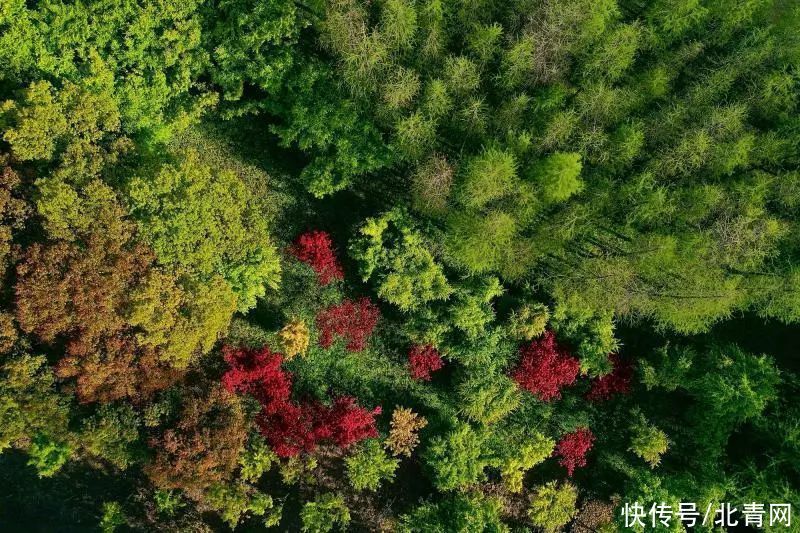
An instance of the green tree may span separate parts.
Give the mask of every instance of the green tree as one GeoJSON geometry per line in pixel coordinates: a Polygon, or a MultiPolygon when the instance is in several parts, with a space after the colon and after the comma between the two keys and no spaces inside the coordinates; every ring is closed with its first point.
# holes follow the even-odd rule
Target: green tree
{"type": "Polygon", "coordinates": [[[33,356],[25,354],[5,360],[0,368],[3,378],[0,382],[0,417],[2,421],[0,428],[0,451],[12,447],[26,448],[35,436],[49,435],[53,439],[66,439],[68,435],[69,411],[69,396],[57,392],[55,388],[55,379],[51,370],[46,364],[45,356],[33,356]]]}
{"type": "Polygon", "coordinates": [[[336,524],[345,528],[349,523],[351,519],[349,510],[345,504],[344,499],[341,495],[330,493],[326,493],[317,498],[313,501],[309,501],[305,503],[301,512],[302,528],[303,532],[320,533],[325,533],[332,530],[336,524]]]}
{"type": "Polygon", "coordinates": [[[240,472],[240,476],[244,481],[257,482],[262,475],[270,470],[273,464],[277,463],[278,459],[277,455],[270,449],[262,437],[255,435],[250,435],[246,450],[242,454],[239,460],[241,468],[240,472]]]}
{"type": "Polygon", "coordinates": [[[543,200],[547,203],[556,203],[564,201],[584,189],[584,183],[579,177],[582,169],[581,156],[576,153],[555,153],[538,162],[529,169],[528,177],[538,185],[543,200]]]}
{"type": "Polygon", "coordinates": [[[201,47],[201,22],[198,12],[199,2],[148,1],[140,5],[134,5],[124,0],[106,0],[97,3],[66,6],[50,1],[33,6],[14,0],[3,13],[0,22],[7,28],[0,42],[0,55],[3,65],[2,77],[16,83],[29,80],[60,79],[76,83],[83,77],[87,68],[96,68],[100,63],[114,83],[114,98],[117,102],[124,130],[130,132],[146,132],[151,139],[165,139],[175,127],[181,127],[214,99],[213,95],[197,86],[196,79],[207,63],[207,53],[201,47]]]}
{"type": "Polygon", "coordinates": [[[124,138],[120,137],[120,114],[113,96],[113,81],[106,72],[78,84],[67,81],[59,90],[47,81],[38,81],[31,84],[23,91],[19,99],[6,101],[2,107],[3,119],[9,126],[3,137],[10,145],[14,154],[21,160],[56,161],[60,163],[59,173],[61,178],[73,182],[80,182],[98,174],[105,164],[114,160],[125,147],[124,138]]]}
{"type": "Polygon", "coordinates": [[[554,481],[536,488],[532,496],[528,514],[532,523],[547,532],[554,532],[559,530],[570,521],[578,513],[576,508],[578,492],[576,487],[569,482],[565,482],[559,485],[554,481]]]}
{"type": "Polygon", "coordinates": [[[379,131],[368,119],[362,116],[357,103],[343,94],[332,78],[329,68],[322,63],[312,61],[300,67],[287,81],[280,96],[268,105],[268,110],[284,119],[284,124],[274,125],[272,129],[280,138],[283,146],[295,146],[314,155],[313,160],[302,170],[301,177],[310,193],[319,198],[349,187],[362,176],[382,168],[389,160],[388,148],[382,143],[379,131]]]}
{"type": "Polygon", "coordinates": [[[488,149],[479,156],[473,158],[465,163],[464,176],[458,190],[458,196],[461,204],[470,209],[479,209],[487,206],[490,202],[501,199],[515,191],[517,178],[517,163],[512,153],[495,149],[488,149]]]}
{"type": "Polygon", "coordinates": [[[112,533],[119,527],[127,524],[127,520],[121,505],[115,501],[103,503],[102,515],[100,523],[100,529],[105,533],[112,533]]]}
{"type": "Polygon", "coordinates": [[[615,335],[615,325],[612,311],[595,311],[567,303],[556,305],[551,322],[553,329],[563,338],[575,345],[575,352],[580,358],[582,372],[591,375],[601,375],[606,374],[612,370],[609,360],[608,355],[617,351],[620,346],[619,342],[615,335]]]}
{"type": "Polygon", "coordinates": [[[398,210],[388,212],[379,218],[368,219],[359,231],[360,235],[351,242],[351,253],[358,262],[364,282],[374,278],[378,288],[378,295],[405,311],[412,310],[431,301],[446,299],[452,291],[442,269],[428,249],[421,233],[410,223],[408,215],[398,210]]]}
{"type": "Polygon", "coordinates": [[[669,440],[666,434],[658,428],[648,423],[642,416],[633,426],[630,450],[635,454],[644,460],[653,468],[659,465],[662,455],[668,450],[669,444],[669,440]]]}
{"type": "Polygon", "coordinates": [[[434,482],[439,490],[446,491],[460,489],[476,483],[482,479],[484,468],[490,464],[490,459],[484,446],[486,439],[485,435],[471,428],[467,423],[459,422],[454,429],[444,435],[438,435],[432,439],[424,455],[424,459],[431,470],[434,482]]]}
{"type": "Polygon", "coordinates": [[[115,406],[110,404],[102,405],[94,416],[85,421],[79,437],[80,446],[88,453],[98,458],[103,459],[123,470],[135,461],[141,459],[143,450],[139,445],[139,429],[141,422],[133,408],[126,404],[115,406]]]}
{"type": "Polygon", "coordinates": [[[517,240],[518,236],[518,223],[508,212],[493,210],[484,215],[465,212],[458,212],[451,214],[448,220],[447,250],[454,263],[471,273],[481,273],[503,269],[507,263],[517,258],[520,250],[517,240]]]}
{"type": "Polygon", "coordinates": [[[415,508],[407,515],[403,515],[399,530],[406,533],[428,532],[443,533],[449,531],[454,531],[460,533],[503,533],[510,530],[501,520],[501,504],[499,500],[491,498],[486,498],[476,495],[456,494],[445,498],[440,501],[425,503],[415,508]]]}
{"type": "Polygon", "coordinates": [[[231,528],[235,528],[245,515],[263,517],[265,526],[270,527],[279,524],[282,510],[281,506],[276,506],[270,496],[262,493],[248,485],[243,483],[236,483],[232,484],[214,484],[204,495],[204,500],[207,505],[218,511],[223,519],[231,528]]]}
{"type": "Polygon", "coordinates": [[[114,95],[120,110],[124,130],[130,132],[147,132],[152,139],[164,139],[175,126],[180,126],[214,99],[207,91],[189,89],[200,89],[195,80],[207,63],[207,52],[201,48],[201,22],[198,11],[199,2],[151,1],[136,5],[123,0],[105,0],[101,2],[68,6],[49,1],[32,6],[22,1],[13,0],[2,13],[0,21],[6,29],[0,41],[0,56],[3,64],[2,77],[13,82],[48,79],[61,79],[76,83],[83,77],[88,64],[101,62],[109,72],[114,84],[114,95]]]}
{"type": "Polygon", "coordinates": [[[518,309],[513,311],[509,321],[509,327],[511,335],[518,340],[529,341],[542,335],[545,331],[551,316],[549,308],[545,305],[540,303],[536,303],[531,305],[524,305],[518,309]]]}
{"type": "Polygon", "coordinates": [[[267,287],[276,287],[279,277],[279,267],[275,249],[271,242],[263,215],[258,212],[251,194],[239,178],[229,171],[216,172],[200,161],[197,153],[189,152],[175,164],[165,164],[155,175],[133,178],[127,188],[133,215],[138,223],[141,234],[152,245],[158,259],[165,264],[184,267],[194,274],[207,279],[218,273],[228,282],[238,298],[238,308],[243,311],[254,306],[257,298],[264,295],[267,287]]]}
{"type": "Polygon", "coordinates": [[[391,481],[399,464],[399,460],[389,456],[378,439],[371,439],[364,442],[353,455],[345,459],[347,474],[351,484],[355,490],[377,490],[384,480],[391,481]]]}
{"type": "MultiPolygon", "coordinates": [[[[203,48],[209,51],[211,64],[209,69],[213,82],[221,88],[224,100],[231,101],[241,100],[246,85],[253,85],[269,93],[276,94],[295,61],[295,46],[298,42],[300,31],[309,24],[300,7],[291,2],[276,0],[268,2],[254,2],[250,0],[221,0],[202,3],[203,23],[202,40],[203,48]]],[[[246,109],[253,102],[246,102],[241,105],[246,109]]]]}
{"type": "Polygon", "coordinates": [[[521,395],[518,387],[511,379],[504,375],[495,375],[484,372],[474,375],[470,375],[458,385],[457,390],[462,413],[469,419],[478,423],[487,425],[495,423],[502,419],[517,408],[521,400],[521,395]]]}
{"type": "Polygon", "coordinates": [[[29,456],[28,465],[33,466],[36,470],[39,477],[50,477],[56,474],[70,458],[73,453],[72,448],[66,443],[53,440],[45,434],[40,433],[33,436],[30,446],[27,451],[29,456]]]}
{"type": "Polygon", "coordinates": [[[524,439],[518,447],[516,444],[518,439],[513,439],[508,436],[502,436],[511,442],[502,444],[509,449],[501,451],[500,470],[503,481],[509,491],[519,493],[523,488],[523,479],[526,472],[552,455],[555,445],[555,440],[538,433],[534,433],[529,437],[524,439]]]}
{"type": "MultiPolygon", "coordinates": [[[[647,387],[668,390],[682,390],[692,398],[693,402],[689,405],[676,430],[690,428],[690,437],[683,445],[692,450],[692,459],[687,459],[700,478],[710,479],[715,483],[722,483],[717,466],[726,456],[726,447],[732,433],[745,422],[758,420],[766,408],[777,399],[777,388],[783,380],[772,359],[764,355],[756,356],[745,352],[735,345],[710,344],[700,354],[696,349],[680,345],[662,349],[642,365],[642,380],[647,387]]],[[[663,447],[663,441],[657,439],[653,441],[663,447]]]]}

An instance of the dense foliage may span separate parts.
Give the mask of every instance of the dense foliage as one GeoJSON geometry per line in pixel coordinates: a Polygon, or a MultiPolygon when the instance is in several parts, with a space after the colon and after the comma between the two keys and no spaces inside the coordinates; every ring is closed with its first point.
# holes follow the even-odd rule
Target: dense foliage
{"type": "MultiPolygon", "coordinates": [[[[696,503],[699,508],[800,502],[800,382],[796,350],[800,311],[800,6],[786,0],[66,0],[0,0],[0,481],[0,531],[195,531],[608,532],[624,530],[623,505],[696,503]]],[[[684,530],[679,521],[654,522],[654,529],[684,530]]],[[[765,531],[791,530],[765,521],[765,531]]]]}

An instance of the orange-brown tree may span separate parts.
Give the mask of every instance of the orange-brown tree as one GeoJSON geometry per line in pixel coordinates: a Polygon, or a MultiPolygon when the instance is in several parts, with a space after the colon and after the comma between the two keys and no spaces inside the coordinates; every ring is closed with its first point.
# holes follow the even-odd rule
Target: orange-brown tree
{"type": "Polygon", "coordinates": [[[41,342],[64,347],[64,358],[57,364],[60,377],[76,377],[78,398],[83,402],[110,401],[124,397],[141,398],[173,383],[181,374],[196,353],[209,350],[228,324],[237,302],[229,287],[215,279],[200,281],[192,279],[158,265],[151,250],[137,240],[134,225],[125,219],[122,207],[114,200],[96,205],[95,222],[87,232],[77,232],[73,241],[54,241],[34,244],[28,248],[17,267],[16,302],[16,318],[23,332],[31,334],[41,342]]]}
{"type": "Polygon", "coordinates": [[[228,479],[236,468],[247,438],[247,429],[245,413],[240,400],[236,395],[227,391],[220,385],[213,385],[205,392],[184,390],[184,403],[177,421],[158,435],[151,438],[150,445],[155,451],[155,457],[144,469],[157,486],[167,489],[181,489],[194,498],[200,498],[203,490],[214,484],[228,479]]]}

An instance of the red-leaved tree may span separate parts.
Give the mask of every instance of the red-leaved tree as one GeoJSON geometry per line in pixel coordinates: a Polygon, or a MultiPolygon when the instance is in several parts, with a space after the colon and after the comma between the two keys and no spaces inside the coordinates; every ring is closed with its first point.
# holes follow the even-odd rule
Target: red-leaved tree
{"type": "Polygon", "coordinates": [[[375,424],[375,417],[381,413],[381,407],[377,407],[371,411],[357,405],[355,398],[347,396],[335,398],[333,405],[323,415],[325,433],[320,437],[332,440],[339,447],[346,448],[355,443],[368,438],[376,438],[378,434],[375,424]]]}
{"type": "Polygon", "coordinates": [[[335,280],[343,278],[343,271],[336,257],[330,235],[325,231],[313,230],[300,235],[289,249],[290,253],[299,260],[311,266],[318,276],[320,284],[324,286],[335,280]]]}
{"type": "Polygon", "coordinates": [[[412,378],[417,380],[426,381],[430,381],[432,372],[439,370],[443,367],[443,361],[439,353],[433,346],[427,345],[423,346],[419,345],[415,345],[410,350],[408,356],[409,371],[412,378]]]}
{"type": "Polygon", "coordinates": [[[268,346],[257,349],[235,348],[224,346],[223,351],[224,358],[230,368],[222,377],[222,384],[228,391],[249,394],[259,401],[261,409],[257,419],[260,429],[278,455],[285,457],[295,455],[301,451],[312,448],[317,444],[312,429],[312,423],[300,405],[291,402],[292,376],[281,368],[283,358],[281,354],[270,350],[268,346]]]}
{"type": "Polygon", "coordinates": [[[274,404],[272,409],[263,409],[257,418],[257,423],[262,434],[279,457],[293,457],[302,452],[312,452],[316,447],[321,437],[315,429],[317,424],[316,411],[307,404],[298,404],[290,402],[285,402],[281,404],[274,404]]]}
{"type": "Polygon", "coordinates": [[[282,354],[270,350],[268,346],[257,349],[235,348],[224,346],[223,355],[230,369],[222,376],[222,384],[229,391],[249,394],[257,399],[265,410],[273,411],[272,404],[280,404],[289,401],[292,387],[292,381],[291,374],[280,368],[283,360],[282,354]]]}
{"type": "Polygon", "coordinates": [[[592,449],[595,438],[589,428],[580,428],[575,431],[564,435],[557,444],[553,453],[553,457],[559,457],[559,464],[566,468],[568,475],[572,476],[575,468],[587,465],[586,454],[592,449]]]}
{"type": "Polygon", "coordinates": [[[371,411],[357,405],[355,398],[344,396],[335,399],[332,406],[328,407],[316,401],[300,402],[291,402],[292,376],[280,367],[284,357],[265,346],[259,349],[223,347],[224,357],[230,368],[222,377],[222,383],[228,391],[250,394],[261,403],[261,410],[257,417],[257,423],[261,432],[279,457],[291,457],[303,452],[312,452],[321,441],[330,441],[343,448],[367,438],[378,437],[374,419],[381,411],[380,406],[371,411]]]}
{"type": "Polygon", "coordinates": [[[312,452],[321,441],[329,441],[342,448],[346,448],[364,439],[377,437],[378,433],[374,418],[382,412],[380,407],[370,410],[358,405],[353,397],[344,396],[335,399],[332,406],[328,407],[318,402],[305,402],[298,404],[288,402],[272,406],[280,408],[269,411],[264,408],[257,419],[261,431],[279,457],[293,457],[301,452],[312,452]]]}
{"type": "Polygon", "coordinates": [[[523,388],[544,401],[561,398],[560,388],[575,382],[579,371],[579,361],[557,344],[553,331],[547,331],[543,336],[520,348],[521,357],[518,365],[512,373],[512,378],[523,388]]]}
{"type": "Polygon", "coordinates": [[[596,402],[607,400],[616,394],[629,394],[633,372],[632,365],[628,362],[622,361],[616,353],[609,356],[614,368],[611,373],[595,378],[592,382],[590,391],[587,393],[586,398],[591,401],[596,402]]]}
{"type": "Polygon", "coordinates": [[[341,338],[347,341],[346,349],[353,352],[362,351],[366,346],[368,340],[380,317],[380,310],[368,298],[363,297],[355,301],[345,300],[340,304],[330,307],[319,312],[316,318],[317,326],[320,331],[320,345],[324,348],[330,347],[334,342],[336,338],[341,338]]]}

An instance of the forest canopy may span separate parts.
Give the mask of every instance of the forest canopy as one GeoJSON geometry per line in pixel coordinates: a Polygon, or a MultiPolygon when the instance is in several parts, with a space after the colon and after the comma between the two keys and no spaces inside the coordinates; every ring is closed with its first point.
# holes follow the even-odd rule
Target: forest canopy
{"type": "Polygon", "coordinates": [[[798,526],[772,511],[775,505],[800,503],[799,365],[796,352],[800,324],[800,4],[782,0],[0,0],[0,481],[0,531],[251,531],[512,532],[717,531],[737,526],[791,532],[798,526]],[[676,513],[683,503],[696,505],[696,525],[676,513]],[[643,506],[642,523],[630,523],[633,504],[643,506]]]}

